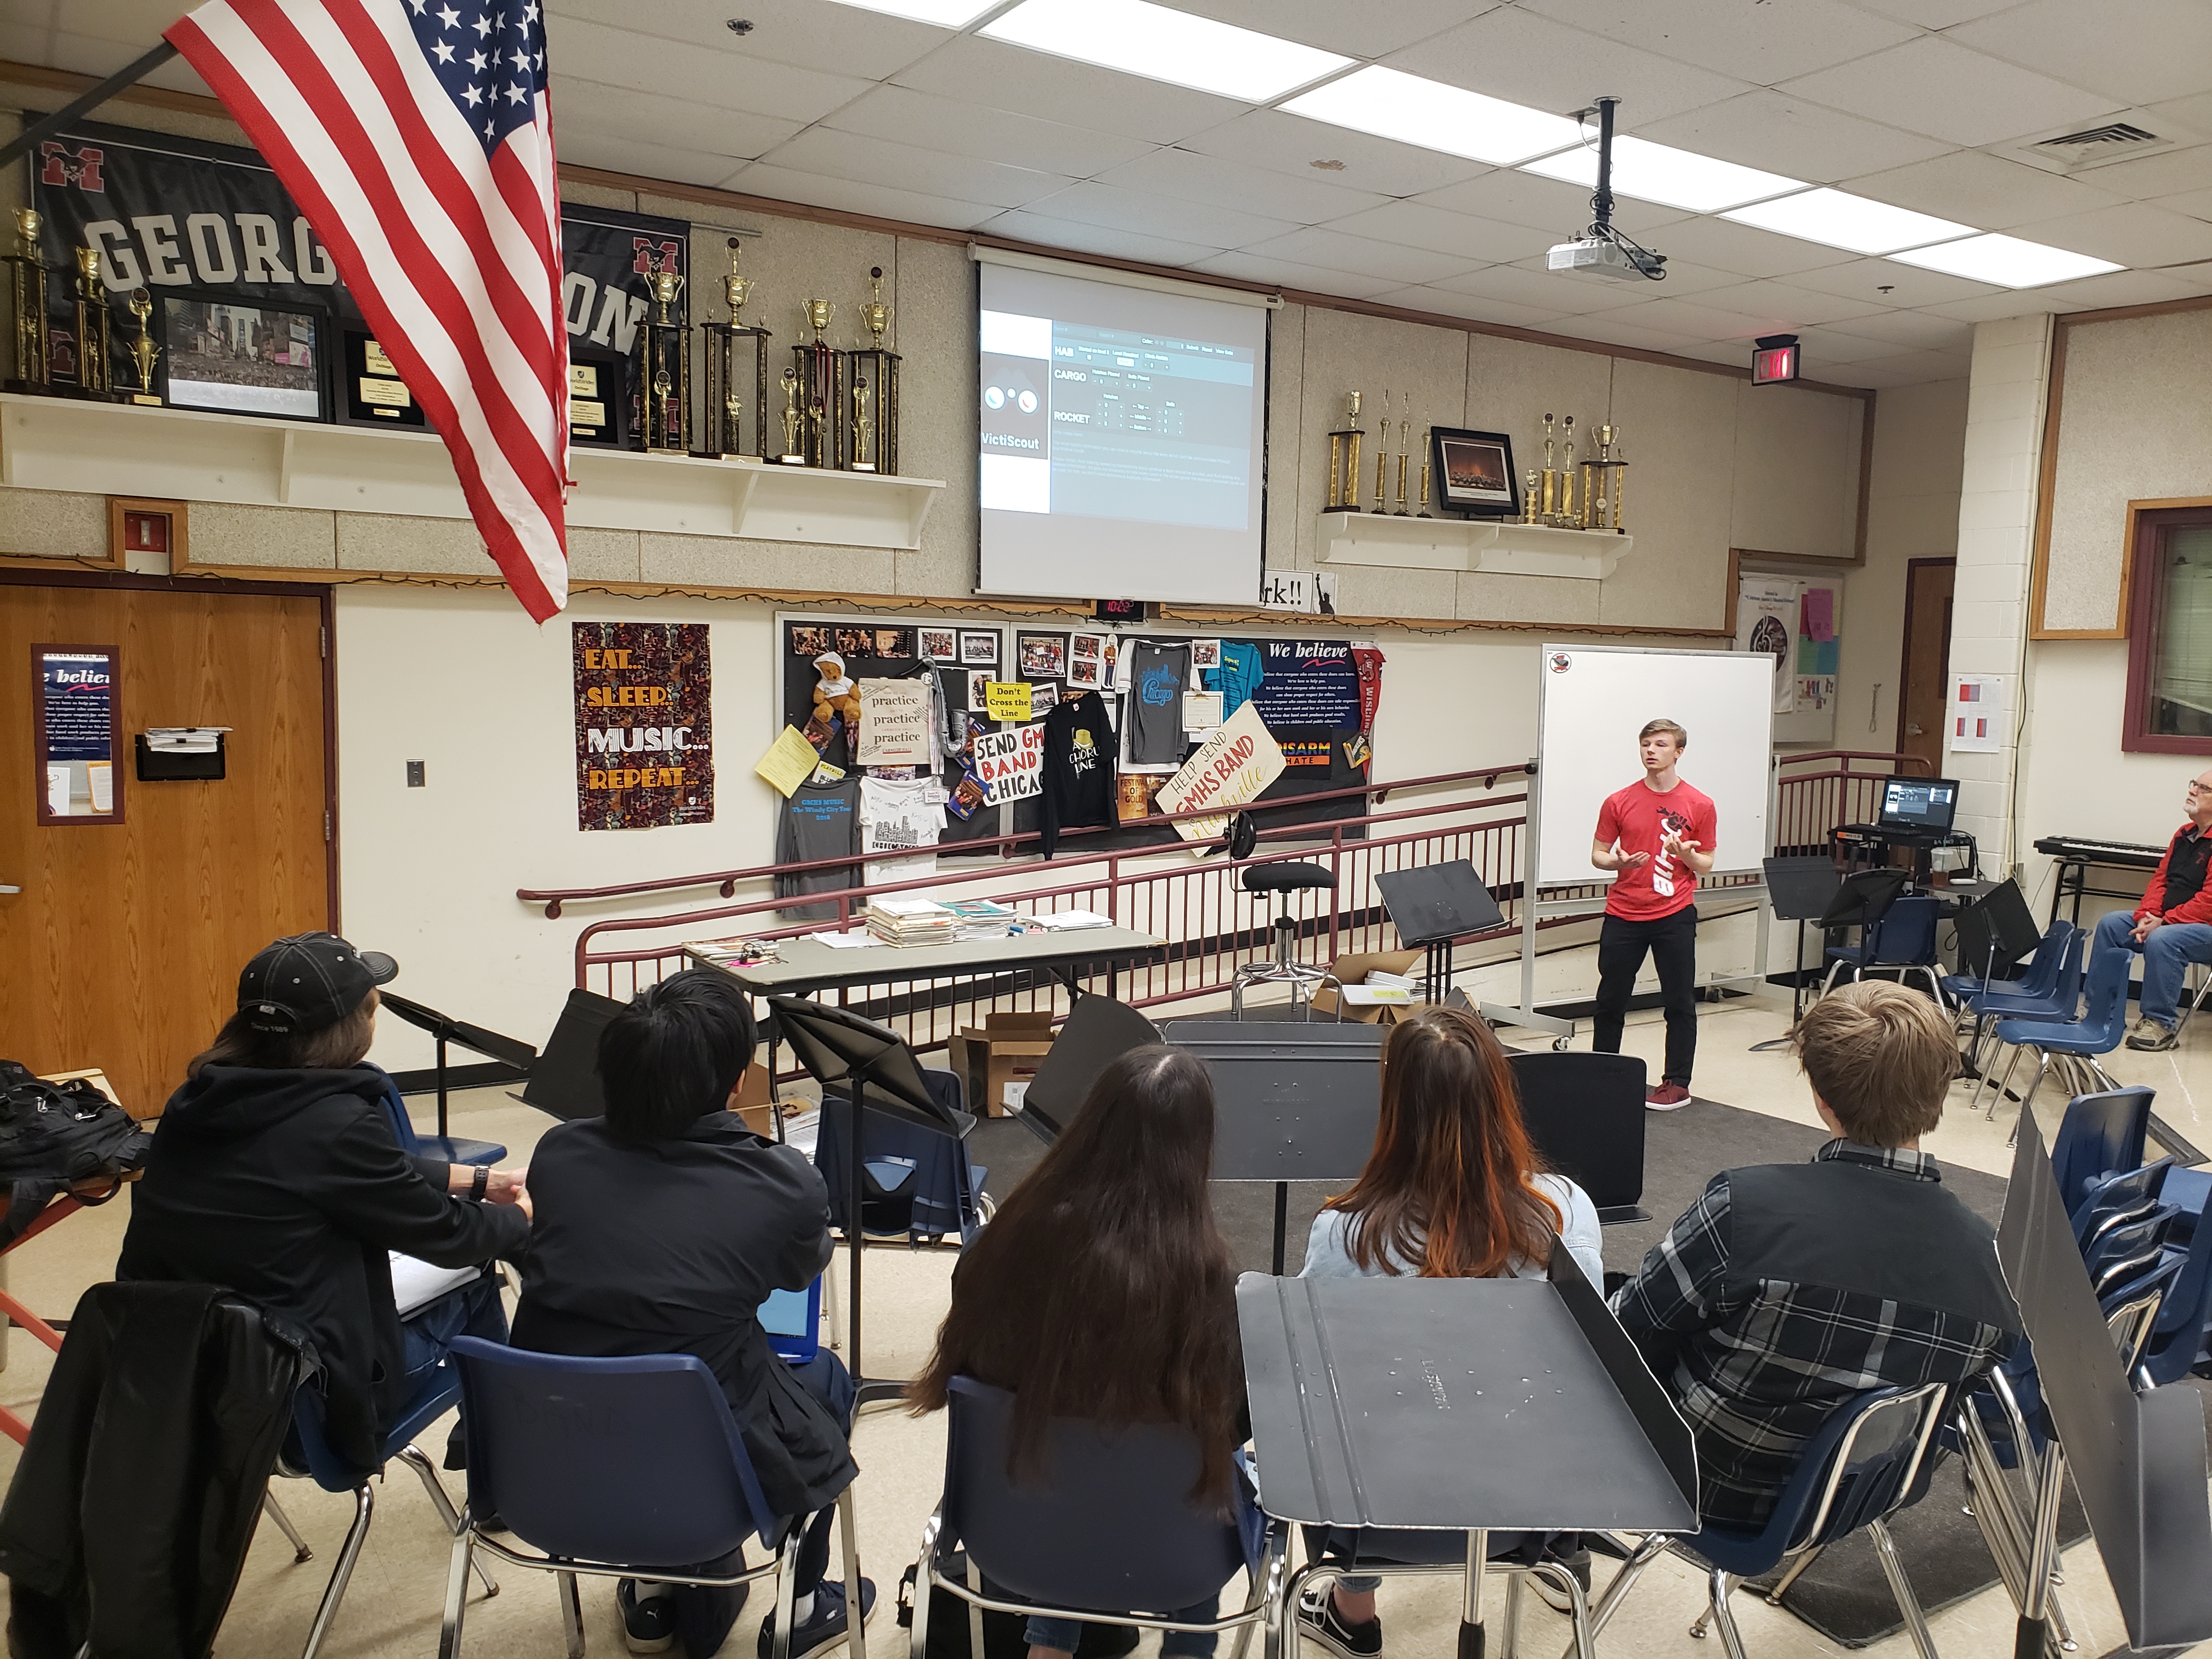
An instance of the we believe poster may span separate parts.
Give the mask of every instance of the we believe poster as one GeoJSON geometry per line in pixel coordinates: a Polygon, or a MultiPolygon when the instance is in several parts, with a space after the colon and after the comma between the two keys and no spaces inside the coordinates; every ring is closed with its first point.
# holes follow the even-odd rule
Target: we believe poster
{"type": "Polygon", "coordinates": [[[578,825],[582,830],[621,830],[713,822],[714,803],[708,625],[702,623],[572,623],[578,825]]]}

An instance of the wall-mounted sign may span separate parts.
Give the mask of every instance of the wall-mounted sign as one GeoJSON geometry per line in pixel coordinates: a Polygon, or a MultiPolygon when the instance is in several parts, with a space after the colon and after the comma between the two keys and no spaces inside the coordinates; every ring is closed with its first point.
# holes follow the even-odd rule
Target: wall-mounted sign
{"type": "Polygon", "coordinates": [[[34,761],[33,771],[38,822],[45,825],[124,822],[122,779],[115,763],[121,740],[118,653],[112,646],[42,644],[33,647],[34,761]]]}
{"type": "Polygon", "coordinates": [[[587,830],[629,829],[713,822],[714,805],[709,629],[708,623],[572,623],[572,641],[579,829],[587,830]]]}

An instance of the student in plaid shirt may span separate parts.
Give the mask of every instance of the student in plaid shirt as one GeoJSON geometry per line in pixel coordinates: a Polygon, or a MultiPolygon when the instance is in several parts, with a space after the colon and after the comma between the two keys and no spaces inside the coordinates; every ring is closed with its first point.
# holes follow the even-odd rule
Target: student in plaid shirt
{"type": "Polygon", "coordinates": [[[1926,998],[1895,984],[1867,981],[1826,995],[1800,1021],[1794,1037],[1821,1121],[1835,1136],[1805,1165],[1756,1167],[1721,1172],[1613,1298],[1613,1310],[1695,1432],[1703,1520],[1751,1529],[1764,1524],[1805,1443],[1843,1401],[1875,1387],[1971,1380],[2001,1358],[2018,1328],[2017,1311],[1996,1267],[1992,1228],[1942,1187],[1937,1165],[1917,1145],[1937,1125],[1958,1060],[1950,1024],[1926,998]]]}

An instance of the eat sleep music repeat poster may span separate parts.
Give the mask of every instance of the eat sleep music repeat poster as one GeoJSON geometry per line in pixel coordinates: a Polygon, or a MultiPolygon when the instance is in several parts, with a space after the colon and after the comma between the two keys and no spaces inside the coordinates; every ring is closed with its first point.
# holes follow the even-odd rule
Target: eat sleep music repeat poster
{"type": "Polygon", "coordinates": [[[635,829],[714,821],[709,629],[706,623],[571,623],[579,829],[585,830],[635,829]]]}

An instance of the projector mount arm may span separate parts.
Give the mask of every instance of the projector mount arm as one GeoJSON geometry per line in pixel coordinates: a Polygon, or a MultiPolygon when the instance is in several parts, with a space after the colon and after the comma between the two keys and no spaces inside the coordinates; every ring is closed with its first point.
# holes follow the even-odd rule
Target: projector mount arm
{"type": "Polygon", "coordinates": [[[1650,280],[1664,280],[1665,256],[1643,247],[1612,224],[1614,199],[1611,188],[1612,154],[1615,112],[1621,100],[1614,96],[1601,96],[1595,100],[1592,109],[1577,112],[1577,118],[1585,126],[1593,112],[1598,118],[1598,164],[1595,190],[1591,199],[1594,219],[1584,234],[1586,240],[1609,242],[1621,250],[1638,272],[1650,280]]]}

